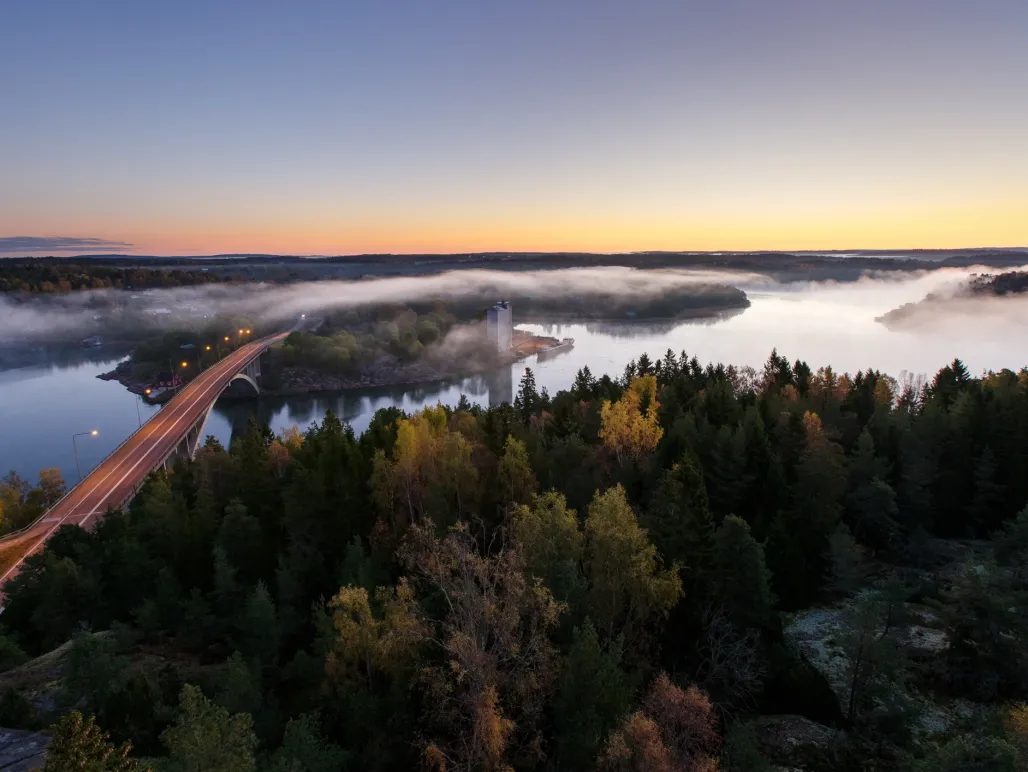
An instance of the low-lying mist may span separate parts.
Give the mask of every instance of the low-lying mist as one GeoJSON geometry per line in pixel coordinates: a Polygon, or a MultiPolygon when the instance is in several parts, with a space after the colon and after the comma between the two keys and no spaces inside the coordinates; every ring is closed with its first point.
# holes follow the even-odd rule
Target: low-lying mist
{"type": "Polygon", "coordinates": [[[64,295],[34,296],[28,299],[0,297],[0,342],[38,341],[96,334],[118,314],[163,315],[168,326],[183,327],[202,325],[217,315],[244,316],[268,324],[286,323],[306,315],[354,307],[478,297],[499,300],[513,295],[552,298],[596,293],[641,298],[658,296],[669,291],[690,290],[700,294],[715,287],[743,280],[756,285],[768,280],[760,275],[696,270],[643,270],[615,267],[522,272],[489,270],[453,271],[429,276],[380,278],[367,280],[307,282],[283,285],[255,284],[218,285],[133,292],[122,290],[81,291],[64,295]]]}
{"type": "MultiPolygon", "coordinates": [[[[737,287],[753,297],[767,292],[783,296],[816,296],[819,302],[864,310],[873,318],[932,294],[938,297],[955,296],[972,275],[987,270],[979,267],[871,274],[853,282],[779,282],[763,274],[726,271],[604,267],[533,271],[461,270],[426,276],[381,278],[351,281],[326,281],[289,284],[237,284],[140,291],[100,290],[25,298],[0,296],[0,343],[42,343],[55,340],[77,340],[111,330],[120,320],[131,325],[133,319],[161,319],[165,328],[202,327],[219,315],[243,315],[267,326],[286,326],[304,314],[312,317],[329,311],[366,306],[482,298],[487,302],[513,296],[554,299],[592,294],[636,298],[650,298],[674,291],[709,292],[726,285],[737,287]]],[[[1025,302],[1020,298],[977,298],[954,305],[937,303],[926,309],[918,324],[940,323],[952,313],[994,316],[1001,320],[1024,319],[1025,302]]]]}

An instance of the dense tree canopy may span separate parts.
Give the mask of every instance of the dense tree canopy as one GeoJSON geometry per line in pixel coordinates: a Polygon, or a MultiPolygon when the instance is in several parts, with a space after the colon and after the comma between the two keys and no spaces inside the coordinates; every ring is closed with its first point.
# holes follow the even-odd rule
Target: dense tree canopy
{"type": "MultiPolygon", "coordinates": [[[[8,668],[67,643],[60,679],[61,705],[91,714],[111,739],[82,717],[60,719],[53,759],[93,753],[121,764],[129,752],[156,758],[161,769],[302,770],[715,769],[726,735],[725,768],[761,756],[744,723],[756,714],[790,712],[847,729],[847,740],[821,768],[937,769],[1006,769],[1024,759],[1028,689],[1028,570],[1028,371],[971,376],[958,359],[922,386],[869,371],[845,376],[773,354],[760,374],[669,353],[660,359],[640,358],[618,379],[580,371],[571,390],[550,396],[526,373],[515,405],[380,411],[361,437],[329,413],[321,424],[278,437],[255,423],[226,450],[210,440],[193,461],[152,477],[126,511],[109,511],[92,531],[63,527],[7,586],[0,660],[8,668]],[[862,598],[838,643],[852,664],[844,702],[783,640],[782,613],[856,593],[862,598]],[[928,688],[981,706],[1011,704],[950,742],[918,741],[902,691],[928,688]],[[867,562],[916,568],[929,540],[976,545],[985,557],[944,588],[877,585],[867,562]],[[901,600],[916,591],[937,602],[949,647],[929,664],[910,663],[898,654],[901,600]]],[[[12,476],[0,486],[0,505],[10,528],[38,514],[62,493],[62,484],[48,471],[35,488],[12,476]]],[[[26,725],[56,718],[14,709],[11,695],[0,707],[26,725]]]]}

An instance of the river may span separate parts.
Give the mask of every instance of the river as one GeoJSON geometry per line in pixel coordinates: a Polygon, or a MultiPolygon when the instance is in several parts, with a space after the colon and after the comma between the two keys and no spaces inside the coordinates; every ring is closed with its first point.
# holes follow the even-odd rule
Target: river
{"type": "MultiPolygon", "coordinates": [[[[904,302],[920,299],[942,279],[934,278],[832,285],[744,286],[753,304],[747,310],[724,319],[662,324],[635,323],[601,324],[518,325],[534,332],[575,339],[574,348],[547,361],[529,360],[489,375],[414,387],[382,388],[243,402],[219,401],[205,430],[227,445],[244,427],[253,410],[277,432],[291,425],[307,426],[332,409],[361,433],[377,409],[394,405],[408,411],[436,403],[455,405],[461,394],[481,405],[511,400],[526,365],[534,370],[538,386],[553,393],[570,386],[579,368],[587,365],[595,375],[621,375],[626,364],[643,352],[660,358],[668,348],[697,356],[701,363],[716,361],[759,368],[774,347],[790,359],[804,358],[813,368],[829,364],[838,372],[875,368],[899,377],[902,372],[930,375],[959,356],[974,374],[1006,367],[1016,370],[1028,364],[1028,330],[1023,312],[1014,318],[970,317],[913,332],[891,332],[874,318],[904,302]]],[[[96,374],[111,369],[118,360],[98,361],[94,352],[92,361],[0,371],[0,475],[11,469],[32,480],[43,467],[58,467],[69,483],[78,478],[71,435],[96,429],[98,434],[77,437],[79,464],[84,475],[154,411],[117,383],[98,380],[96,374]]]]}

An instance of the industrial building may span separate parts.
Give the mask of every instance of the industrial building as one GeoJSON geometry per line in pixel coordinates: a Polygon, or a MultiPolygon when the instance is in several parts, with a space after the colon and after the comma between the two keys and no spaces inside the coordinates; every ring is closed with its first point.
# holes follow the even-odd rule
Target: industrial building
{"type": "Polygon", "coordinates": [[[499,352],[507,352],[512,346],[512,307],[507,301],[500,301],[487,310],[487,335],[490,341],[493,342],[499,352]]]}

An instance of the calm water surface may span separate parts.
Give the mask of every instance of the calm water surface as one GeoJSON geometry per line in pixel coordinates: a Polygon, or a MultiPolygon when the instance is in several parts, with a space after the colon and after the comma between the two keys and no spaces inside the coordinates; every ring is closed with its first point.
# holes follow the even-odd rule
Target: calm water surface
{"type": "MultiPolygon", "coordinates": [[[[774,347],[791,359],[802,358],[815,368],[830,363],[836,371],[876,368],[898,377],[904,371],[929,375],[958,356],[974,371],[1028,366],[1028,321],[1024,318],[969,318],[912,333],[890,331],[873,319],[904,302],[920,299],[938,278],[917,281],[848,285],[765,289],[745,286],[753,305],[742,313],[721,320],[657,325],[644,323],[600,324],[519,325],[527,330],[576,340],[574,349],[547,361],[528,360],[490,375],[416,387],[385,388],[246,402],[218,402],[206,428],[226,446],[244,427],[253,410],[276,431],[320,420],[329,408],[349,422],[358,433],[364,430],[377,409],[394,405],[409,411],[440,402],[453,406],[463,393],[473,402],[485,405],[511,400],[525,365],[534,368],[538,385],[553,392],[570,386],[578,369],[587,365],[595,375],[622,373],[626,364],[644,351],[656,359],[669,348],[697,356],[702,363],[713,361],[760,367],[774,347]]],[[[137,406],[142,420],[158,408],[145,405],[117,383],[98,380],[95,374],[111,369],[117,360],[43,366],[0,372],[0,475],[10,469],[33,479],[41,468],[57,466],[69,482],[77,479],[71,434],[98,429],[98,437],[78,437],[79,461],[84,475],[138,426],[137,406]]]]}

